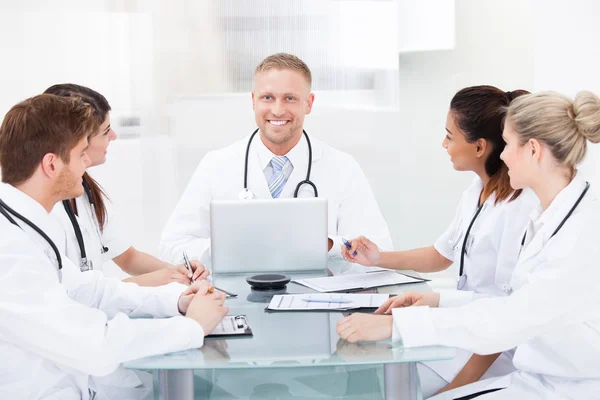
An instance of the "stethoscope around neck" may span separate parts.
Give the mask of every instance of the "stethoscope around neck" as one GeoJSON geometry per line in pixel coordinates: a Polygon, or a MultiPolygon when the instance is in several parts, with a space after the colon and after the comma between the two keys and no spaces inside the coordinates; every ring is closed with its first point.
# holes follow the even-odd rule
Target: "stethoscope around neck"
{"type": "Polygon", "coordinates": [[[466,285],[467,280],[467,276],[464,272],[464,259],[466,252],[466,247],[470,232],[477,218],[485,206],[485,202],[483,202],[478,208],[467,229],[463,241],[461,249],[460,265],[459,272],[459,278],[457,284],[458,290],[462,290],[466,285]]]}
{"type": "Polygon", "coordinates": [[[13,216],[22,221],[29,226],[45,239],[52,249],[55,254],[57,260],[58,266],[58,274],[59,282],[62,282],[62,270],[63,266],[62,262],[62,258],[58,249],[54,242],[50,238],[47,234],[36,225],[28,219],[14,210],[5,203],[0,199],[0,213],[6,217],[12,224],[22,229],[20,225],[11,217],[13,216]]]}
{"type": "MultiPolygon", "coordinates": [[[[586,182],[586,185],[584,189],[581,194],[567,214],[558,226],[554,231],[550,237],[551,238],[555,236],[572,214],[580,203],[588,191],[590,186],[590,182],[586,182]]],[[[521,241],[521,246],[519,254],[520,254],[522,250],[525,245],[527,234],[526,230],[521,241]]]]}
{"type": "MultiPolygon", "coordinates": [[[[464,259],[466,252],[466,245],[472,226],[482,210],[485,204],[484,202],[478,209],[470,223],[466,232],[461,249],[459,276],[457,287],[460,291],[466,286],[467,276],[464,272],[464,259]]],[[[585,196],[590,186],[589,182],[586,182],[586,186],[580,196],[552,234],[550,238],[554,237],[558,233],[565,223],[570,217],[585,196]]],[[[520,253],[525,245],[527,230],[522,237],[520,253]]]]}
{"type": "MultiPolygon", "coordinates": [[[[311,170],[312,166],[312,148],[310,140],[305,130],[303,130],[303,134],[306,139],[309,153],[307,170],[306,179],[299,182],[296,187],[294,193],[294,198],[297,198],[300,189],[304,184],[310,185],[313,189],[314,193],[314,197],[318,197],[318,191],[316,186],[310,179],[311,170]]],[[[239,199],[244,200],[254,199],[254,194],[248,188],[247,180],[248,174],[249,153],[252,141],[255,136],[259,131],[257,128],[252,134],[249,139],[247,145],[245,156],[244,173],[244,188],[239,195],[239,199]]]]}
{"type": "MultiPolygon", "coordinates": [[[[62,200],[63,206],[68,216],[73,227],[80,252],[80,258],[79,267],[82,272],[88,271],[93,269],[93,264],[92,260],[88,259],[84,240],[82,232],[70,200],[62,200]]],[[[97,219],[95,217],[95,206],[91,190],[87,182],[83,180],[82,184],[90,205],[91,214],[90,217],[95,225],[96,230],[101,246],[101,253],[103,254],[110,250],[104,244],[102,238],[97,219]]]]}

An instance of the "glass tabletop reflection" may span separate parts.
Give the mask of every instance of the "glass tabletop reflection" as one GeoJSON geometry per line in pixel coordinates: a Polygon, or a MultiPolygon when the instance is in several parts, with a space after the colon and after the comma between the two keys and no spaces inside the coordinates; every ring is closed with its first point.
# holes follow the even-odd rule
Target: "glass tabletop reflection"
{"type": "MultiPolygon", "coordinates": [[[[245,315],[252,330],[253,336],[218,338],[206,338],[202,348],[148,357],[125,363],[126,368],[151,370],[180,369],[232,369],[255,368],[286,368],[316,366],[364,365],[441,360],[452,358],[455,353],[454,349],[438,346],[404,349],[400,343],[392,344],[391,340],[372,342],[350,343],[340,338],[336,331],[336,322],[349,312],[316,311],[312,312],[275,312],[265,310],[274,294],[291,294],[314,293],[310,288],[291,282],[282,290],[261,291],[253,290],[245,278],[256,274],[215,275],[212,279],[216,287],[238,295],[225,302],[230,309],[229,315],[245,315]]],[[[324,276],[367,272],[372,269],[348,263],[343,260],[334,260],[329,262],[327,270],[300,273],[282,272],[293,280],[324,276]]],[[[431,291],[426,283],[388,286],[366,290],[366,292],[398,294],[407,290],[431,291]]]]}

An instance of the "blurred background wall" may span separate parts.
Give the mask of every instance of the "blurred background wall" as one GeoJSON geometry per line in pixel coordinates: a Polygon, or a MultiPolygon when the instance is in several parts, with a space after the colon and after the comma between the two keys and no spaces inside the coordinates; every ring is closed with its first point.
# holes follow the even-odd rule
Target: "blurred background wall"
{"type": "MultiPolygon", "coordinates": [[[[90,2],[26,0],[0,3],[0,117],[17,102],[40,92],[54,83],[71,82],[88,86],[104,94],[112,105],[112,123],[120,137],[110,145],[107,164],[90,170],[108,192],[121,219],[123,229],[137,248],[156,254],[160,233],[196,165],[207,152],[249,135],[255,127],[250,95],[254,67],[267,55],[282,51],[295,53],[307,62],[313,73],[316,98],[312,114],[306,119],[307,132],[353,155],[363,167],[389,225],[396,249],[430,245],[451,221],[460,195],[473,175],[454,171],[441,144],[449,101],[456,91],[468,85],[491,84],[506,90],[556,90],[572,96],[584,88],[600,94],[600,49],[596,41],[600,34],[600,3],[593,0],[266,0],[186,0],[158,1],[110,0],[90,2]]],[[[600,184],[600,155],[596,145],[582,167],[582,173],[594,183],[600,184]]],[[[451,285],[458,271],[455,267],[433,276],[440,285],[451,285]]],[[[121,275],[116,267],[107,274],[121,275]]]]}

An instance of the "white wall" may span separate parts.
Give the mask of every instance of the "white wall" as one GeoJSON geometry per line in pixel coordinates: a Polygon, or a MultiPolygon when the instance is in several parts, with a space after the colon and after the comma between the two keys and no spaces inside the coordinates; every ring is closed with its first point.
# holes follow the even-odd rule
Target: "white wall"
{"type": "MultiPolygon", "coordinates": [[[[529,3],[516,0],[501,2],[491,0],[458,0],[456,6],[456,50],[404,53],[399,56],[400,76],[400,110],[349,109],[324,106],[320,101],[327,93],[318,93],[313,113],[306,120],[308,132],[356,157],[367,175],[390,227],[395,245],[400,249],[430,245],[452,219],[461,192],[471,180],[472,174],[454,172],[441,144],[448,105],[453,94],[462,87],[478,84],[492,84],[507,90],[519,88],[531,89],[533,82],[533,40],[532,11],[529,3]],[[516,25],[524,27],[517,31],[509,27],[516,25]]],[[[208,96],[173,99],[168,109],[170,138],[144,138],[143,201],[143,221],[134,235],[141,248],[151,251],[156,249],[159,233],[199,160],[209,150],[220,147],[249,134],[254,125],[249,93],[224,96],[208,96]],[[164,175],[159,188],[151,185],[158,173],[164,175]],[[221,122],[226,115],[237,115],[224,128],[221,122]]],[[[127,201],[126,188],[112,191],[115,202],[122,207],[122,213],[132,218],[142,212],[135,202],[127,201]]],[[[123,169],[125,164],[117,160],[128,155],[120,150],[131,147],[116,141],[111,149],[110,162],[104,167],[102,181],[112,175],[107,169],[117,165],[123,169]]],[[[440,275],[450,277],[456,275],[455,268],[440,275]]]]}
{"type": "MultiPolygon", "coordinates": [[[[578,91],[588,90],[600,95],[600,23],[600,2],[593,0],[572,0],[567,3],[560,0],[534,0],[535,28],[534,91],[553,90],[574,97],[578,91]]],[[[589,147],[588,154],[580,169],[582,175],[593,184],[592,188],[600,194],[600,145],[596,144],[589,147]]]]}
{"type": "MultiPolygon", "coordinates": [[[[394,181],[398,184],[396,197],[380,197],[380,204],[390,222],[396,247],[400,249],[430,245],[447,226],[453,218],[460,195],[472,179],[472,173],[461,173],[454,171],[445,152],[441,146],[444,135],[445,120],[451,97],[461,88],[473,85],[488,84],[496,86],[504,90],[525,89],[531,90],[533,82],[533,44],[532,9],[529,1],[457,0],[456,5],[456,48],[451,51],[400,54],[400,125],[396,132],[390,132],[385,139],[408,158],[394,173],[394,181]]],[[[459,274],[454,266],[443,272],[435,274],[436,278],[445,277],[453,279],[459,274]]]]}
{"type": "MultiPolygon", "coordinates": [[[[399,110],[346,109],[325,106],[318,101],[328,94],[318,92],[314,112],[306,121],[309,133],[353,154],[363,166],[390,226],[396,247],[402,249],[431,244],[452,218],[462,189],[468,185],[471,174],[454,172],[441,145],[448,104],[454,93],[462,87],[479,84],[491,84],[506,90],[523,89],[538,90],[551,88],[572,95],[584,87],[600,94],[600,54],[598,49],[600,2],[589,0],[560,1],[524,0],[456,0],[455,50],[403,53],[399,55],[399,110]]],[[[99,28],[92,38],[94,44],[104,36],[115,45],[106,49],[106,58],[92,59],[92,51],[85,57],[59,58],[58,54],[85,50],[80,36],[75,47],[52,38],[52,30],[40,43],[25,34],[40,17],[15,16],[15,10],[0,12],[0,47],[2,58],[0,65],[0,104],[4,113],[9,106],[57,81],[72,81],[92,86],[107,95],[117,114],[133,112],[140,106],[146,112],[159,102],[174,103],[174,99],[167,96],[168,72],[166,59],[152,59],[173,56],[163,51],[169,43],[145,41],[143,37],[152,35],[154,21],[141,14],[141,27],[132,29],[131,17],[115,13],[102,18],[112,29],[99,28]],[[42,43],[47,49],[41,53],[33,46],[42,43]],[[128,67],[127,53],[135,59],[128,67]],[[113,43],[129,36],[124,43],[113,43]]],[[[240,115],[231,133],[216,135],[209,116],[185,121],[176,109],[158,109],[165,114],[155,116],[168,122],[166,129],[152,130],[153,118],[148,118],[141,131],[153,133],[141,139],[121,139],[112,144],[109,153],[109,163],[93,171],[108,190],[135,244],[143,250],[155,252],[160,232],[194,167],[206,151],[248,134],[253,125],[249,99],[240,94],[235,103],[240,115]],[[174,136],[156,135],[170,131],[174,136]],[[195,141],[181,141],[191,136],[195,141]]],[[[597,145],[582,168],[594,183],[598,181],[600,165],[597,145]]],[[[57,27],[55,32],[66,37],[73,33],[57,27]]],[[[440,276],[453,277],[458,273],[452,268],[440,276]]],[[[65,17],[57,16],[60,25],[65,26],[65,17]]],[[[76,23],[75,31],[85,28],[76,23]]]]}

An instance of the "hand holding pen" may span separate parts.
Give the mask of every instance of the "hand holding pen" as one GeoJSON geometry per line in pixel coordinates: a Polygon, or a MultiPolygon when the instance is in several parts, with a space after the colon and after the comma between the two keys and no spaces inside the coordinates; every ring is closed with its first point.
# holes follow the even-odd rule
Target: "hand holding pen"
{"type": "Polygon", "coordinates": [[[183,254],[184,264],[188,272],[188,276],[193,283],[197,280],[207,279],[211,272],[202,264],[199,261],[195,260],[190,261],[188,257],[186,252],[184,250],[183,254]]]}
{"type": "MultiPolygon", "coordinates": [[[[193,274],[192,279],[192,283],[197,279],[207,279],[208,283],[213,283],[211,278],[210,273],[203,265],[196,261],[190,262],[186,252],[183,250],[183,258],[187,269],[191,274],[192,268],[192,263],[196,262],[200,266],[202,267],[203,271],[201,274],[198,274],[198,267],[193,274]],[[196,277],[199,275],[199,278],[196,277]]],[[[237,297],[237,294],[233,293],[211,286],[212,288],[224,293],[229,297],[237,297]]]]}
{"type": "Polygon", "coordinates": [[[342,238],[344,244],[341,248],[341,254],[344,259],[350,262],[357,263],[364,266],[378,266],[381,258],[381,254],[377,246],[371,241],[363,236],[348,241],[342,238]]]}

